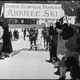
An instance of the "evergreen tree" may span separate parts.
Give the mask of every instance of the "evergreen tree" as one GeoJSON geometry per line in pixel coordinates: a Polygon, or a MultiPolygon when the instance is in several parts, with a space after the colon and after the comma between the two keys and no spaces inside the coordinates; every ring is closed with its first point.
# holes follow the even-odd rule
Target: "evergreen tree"
{"type": "Polygon", "coordinates": [[[80,7],[77,12],[77,21],[80,22],[80,7]]]}

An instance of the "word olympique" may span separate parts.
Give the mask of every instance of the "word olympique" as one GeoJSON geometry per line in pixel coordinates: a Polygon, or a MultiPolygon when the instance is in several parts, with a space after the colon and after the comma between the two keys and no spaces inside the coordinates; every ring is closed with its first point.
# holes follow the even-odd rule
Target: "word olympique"
{"type": "Polygon", "coordinates": [[[5,10],[4,8],[5,12],[4,10],[4,17],[7,18],[58,18],[64,15],[64,10],[62,9],[60,4],[55,5],[54,3],[54,5],[50,4],[24,4],[10,3],[5,3],[4,6],[5,10]]]}

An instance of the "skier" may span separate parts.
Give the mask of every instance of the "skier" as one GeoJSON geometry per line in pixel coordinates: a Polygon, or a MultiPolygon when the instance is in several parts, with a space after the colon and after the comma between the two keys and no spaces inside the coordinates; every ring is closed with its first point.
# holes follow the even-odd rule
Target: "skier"
{"type": "Polygon", "coordinates": [[[32,28],[31,28],[29,32],[30,45],[30,51],[32,49],[33,45],[34,42],[35,50],[36,51],[37,51],[37,47],[36,42],[37,38],[35,30],[32,28]]]}

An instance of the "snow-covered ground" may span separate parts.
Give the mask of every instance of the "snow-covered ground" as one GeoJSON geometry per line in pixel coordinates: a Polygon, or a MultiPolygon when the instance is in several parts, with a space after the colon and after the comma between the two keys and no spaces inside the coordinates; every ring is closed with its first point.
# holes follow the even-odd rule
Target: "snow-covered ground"
{"type": "MultiPolygon", "coordinates": [[[[38,38],[39,36],[37,43],[38,45],[39,43],[38,47],[38,51],[32,50],[33,51],[29,51],[30,46],[28,37],[27,36],[25,42],[22,37],[17,41],[12,41],[12,44],[14,52],[12,52],[10,56],[12,57],[8,58],[7,58],[3,60],[0,60],[0,79],[58,79],[59,77],[59,76],[54,74],[54,72],[58,71],[56,70],[58,69],[54,68],[54,65],[50,63],[48,63],[44,60],[49,59],[49,51],[45,51],[44,47],[43,46],[43,40],[39,37],[41,36],[39,31],[39,35],[38,38]]],[[[20,35],[23,35],[22,31],[21,33],[20,31],[20,35]]],[[[69,78],[69,72],[67,77],[69,78]]]]}

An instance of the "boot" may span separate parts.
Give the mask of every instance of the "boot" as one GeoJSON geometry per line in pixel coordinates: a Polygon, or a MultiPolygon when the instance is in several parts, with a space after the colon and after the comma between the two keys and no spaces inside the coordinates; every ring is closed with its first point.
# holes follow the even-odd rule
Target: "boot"
{"type": "Polygon", "coordinates": [[[2,52],[1,57],[1,59],[4,59],[5,57],[5,52],[2,52]]]}
{"type": "Polygon", "coordinates": [[[59,80],[65,80],[65,77],[60,77],[59,80]]]}
{"type": "Polygon", "coordinates": [[[47,46],[45,51],[49,50],[48,49],[48,48],[47,46]]]}
{"type": "Polygon", "coordinates": [[[46,62],[52,63],[52,59],[48,59],[50,60],[46,60],[46,62]]]}
{"type": "Polygon", "coordinates": [[[33,49],[32,48],[32,46],[31,46],[29,50],[33,49]]]}
{"type": "Polygon", "coordinates": [[[53,63],[53,59],[52,61],[53,57],[49,57],[51,58],[48,60],[46,60],[46,62],[53,63]]]}
{"type": "Polygon", "coordinates": [[[37,51],[37,47],[35,47],[35,51],[37,51]]]}
{"type": "Polygon", "coordinates": [[[60,72],[58,67],[58,69],[55,73],[54,71],[54,74],[59,75],[60,75],[60,72]]]}
{"type": "Polygon", "coordinates": [[[10,57],[9,54],[10,53],[5,53],[5,57],[10,57]]]}

